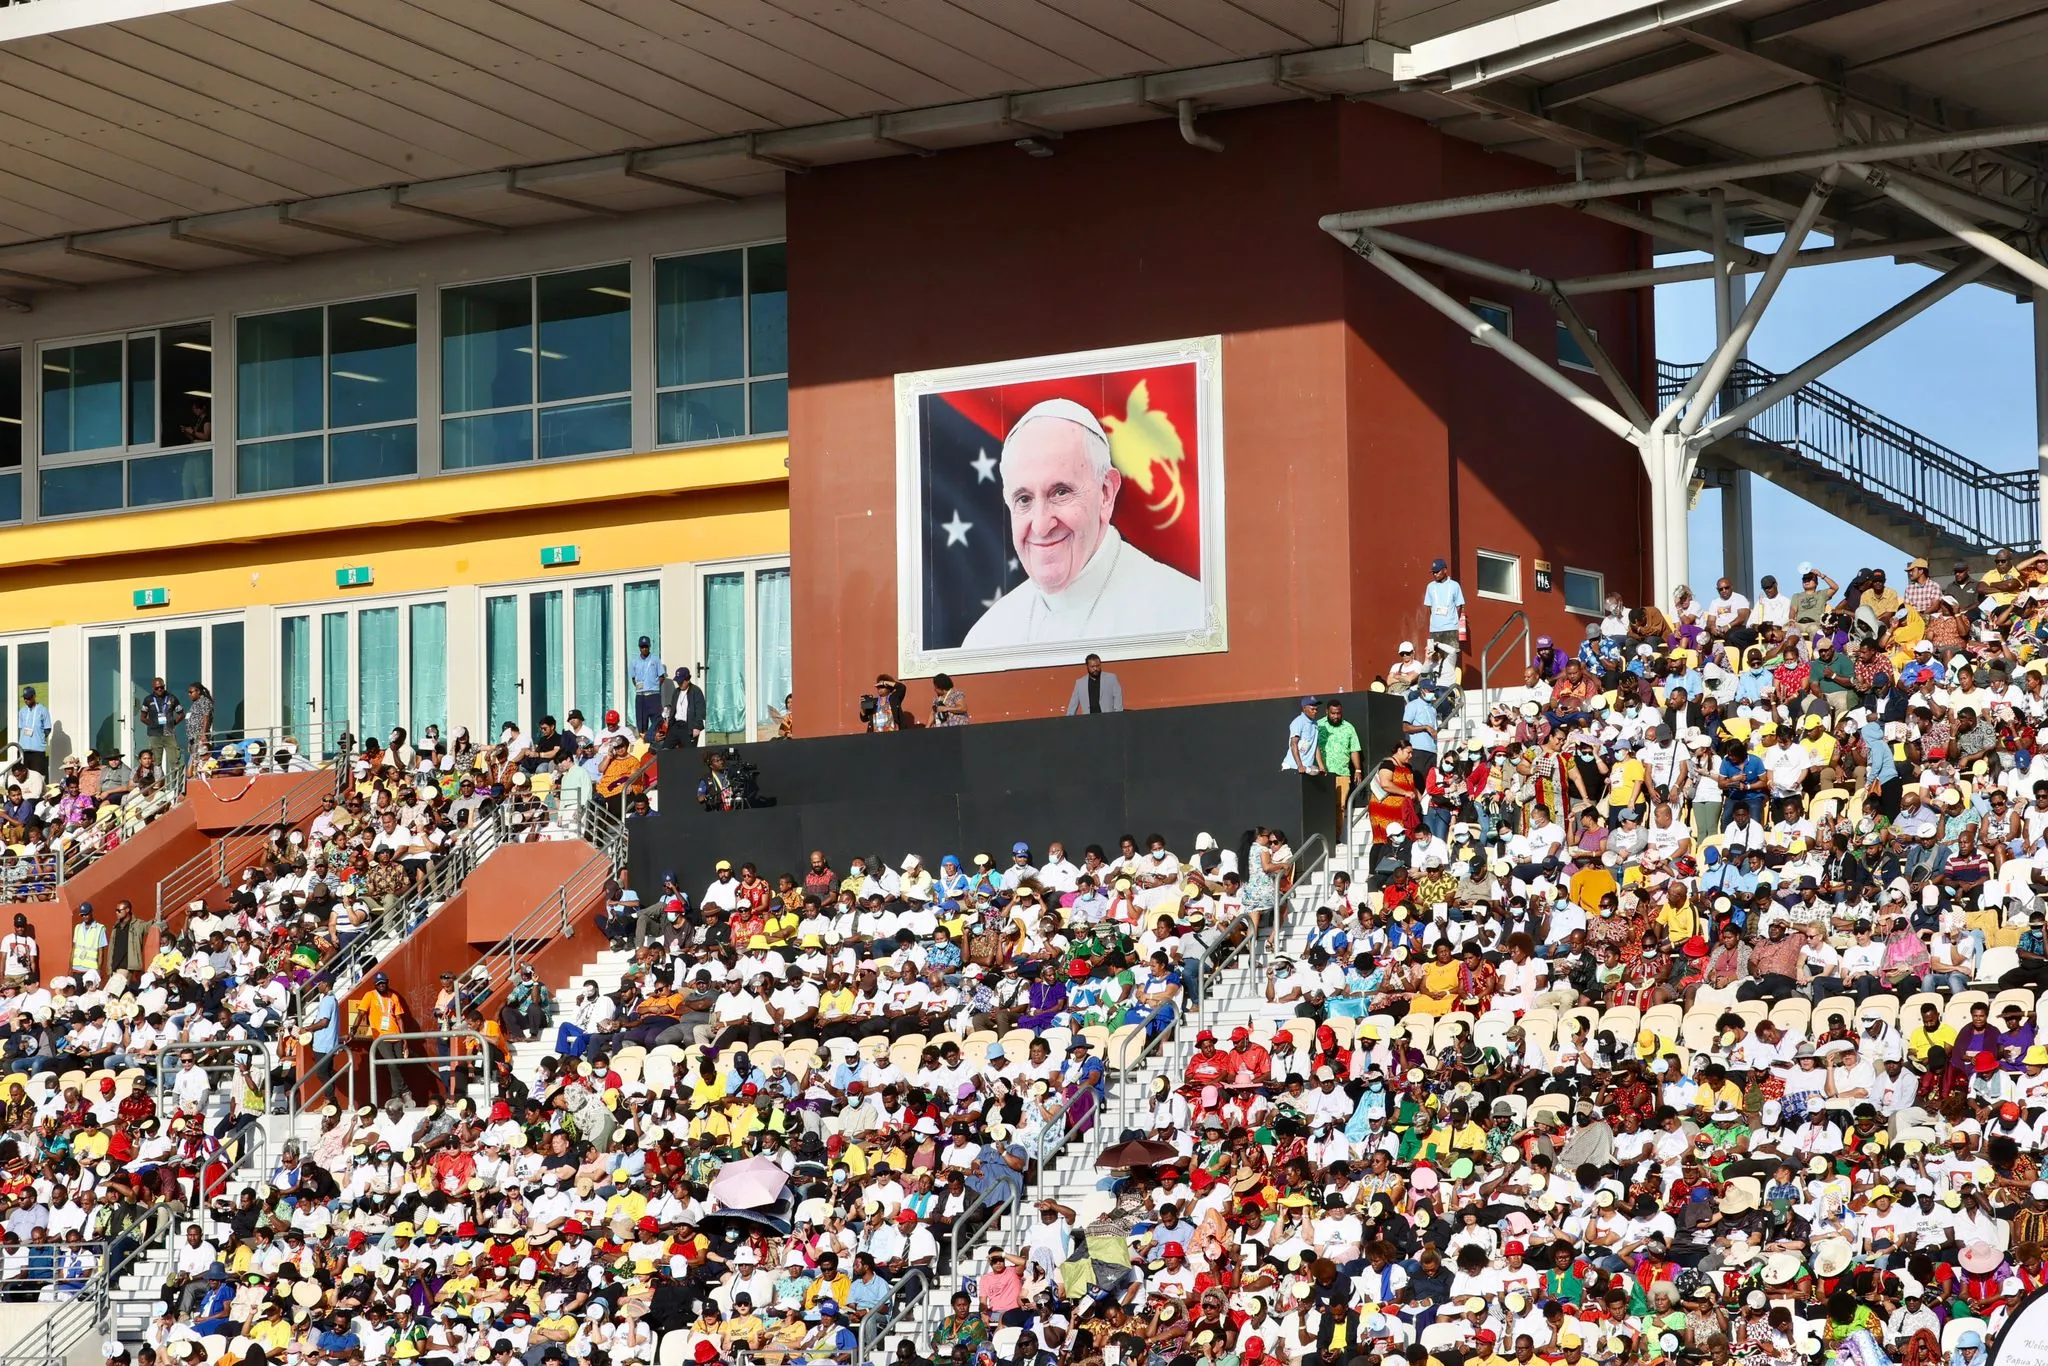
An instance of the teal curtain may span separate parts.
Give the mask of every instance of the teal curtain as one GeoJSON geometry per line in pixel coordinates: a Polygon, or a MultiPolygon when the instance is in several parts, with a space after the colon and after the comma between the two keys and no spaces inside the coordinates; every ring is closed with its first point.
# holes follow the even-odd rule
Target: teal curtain
{"type": "Polygon", "coordinates": [[[573,593],[574,704],[593,726],[601,723],[604,713],[615,705],[614,645],[612,588],[605,586],[577,588],[573,593]]]}
{"type": "MultiPolygon", "coordinates": [[[[624,636],[629,648],[637,650],[637,640],[644,635],[652,641],[651,654],[662,659],[662,636],[660,626],[660,584],[658,579],[629,583],[624,586],[624,636]]],[[[688,661],[679,658],[671,660],[664,659],[670,673],[677,667],[686,665],[688,661]]]]}
{"type": "Polygon", "coordinates": [[[759,571],[756,580],[757,684],[754,705],[754,723],[763,735],[773,734],[773,724],[768,712],[769,705],[781,708],[792,687],[790,612],[790,571],[786,568],[759,571]]]}
{"type": "Polygon", "coordinates": [[[215,708],[212,724],[216,732],[241,733],[246,725],[245,704],[245,633],[242,621],[215,623],[211,628],[212,660],[209,685],[213,691],[215,708]]]}
{"type": "Polygon", "coordinates": [[[495,743],[505,724],[519,722],[518,706],[517,599],[511,595],[486,599],[486,637],[488,736],[472,737],[480,745],[495,743]]]}
{"type": "Polygon", "coordinates": [[[321,719],[323,748],[331,752],[335,748],[340,735],[350,729],[349,616],[345,613],[324,613],[321,620],[321,719]]]}
{"type": "Polygon", "coordinates": [[[362,610],[358,616],[359,658],[359,689],[362,735],[385,741],[398,723],[400,678],[399,649],[399,613],[397,607],[362,610]]]}
{"type": "Polygon", "coordinates": [[[540,720],[551,715],[561,724],[566,706],[564,667],[563,605],[561,591],[534,592],[529,598],[529,666],[527,681],[531,712],[527,730],[529,737],[537,734],[540,720]]]}
{"type": "Polygon", "coordinates": [[[446,606],[441,603],[419,603],[409,607],[410,659],[410,730],[416,741],[430,724],[439,726],[444,737],[450,735],[446,712],[447,657],[446,636],[446,606]]]}
{"type": "Polygon", "coordinates": [[[281,665],[284,719],[290,735],[307,744],[311,752],[324,752],[324,747],[311,744],[313,683],[311,664],[312,635],[310,617],[292,615],[281,620],[281,665]]]}
{"type": "Polygon", "coordinates": [[[704,634],[705,648],[703,685],[707,704],[706,732],[731,735],[746,729],[746,594],[744,573],[721,573],[705,577],[704,634]]]}

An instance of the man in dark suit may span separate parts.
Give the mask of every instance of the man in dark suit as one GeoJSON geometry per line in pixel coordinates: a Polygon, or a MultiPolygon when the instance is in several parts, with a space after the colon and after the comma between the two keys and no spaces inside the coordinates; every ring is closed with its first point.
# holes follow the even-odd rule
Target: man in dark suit
{"type": "Polygon", "coordinates": [[[1123,695],[1116,675],[1104,672],[1099,654],[1090,653],[1085,659],[1086,673],[1076,680],[1066,710],[1066,715],[1120,712],[1124,709],[1123,695]]]}
{"type": "Polygon", "coordinates": [[[673,676],[673,697],[667,700],[668,723],[665,742],[667,748],[695,748],[700,744],[707,714],[706,698],[702,689],[692,681],[691,671],[686,667],[678,667],[673,676]]]}

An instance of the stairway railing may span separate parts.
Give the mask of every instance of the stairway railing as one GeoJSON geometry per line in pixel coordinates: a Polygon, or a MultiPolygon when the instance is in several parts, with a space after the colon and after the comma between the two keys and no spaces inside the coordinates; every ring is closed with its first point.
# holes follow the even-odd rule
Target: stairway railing
{"type": "MultiPolygon", "coordinates": [[[[1868,489],[1943,532],[1987,553],[1998,548],[2029,549],[2039,546],[2039,479],[2036,470],[1995,471],[1824,385],[1810,383],[1753,417],[1743,430],[1750,438],[1780,447],[1868,489]]],[[[1715,412],[1730,411],[1780,378],[1747,360],[1738,363],[1716,401],[1715,412]]],[[[1659,400],[1665,404],[1677,395],[1698,365],[1658,362],[1659,400]]]]}

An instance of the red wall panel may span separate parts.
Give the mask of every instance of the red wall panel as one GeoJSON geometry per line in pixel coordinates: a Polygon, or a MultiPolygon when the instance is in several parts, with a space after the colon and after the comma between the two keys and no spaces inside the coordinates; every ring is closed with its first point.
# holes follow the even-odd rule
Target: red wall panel
{"type": "MultiPolygon", "coordinates": [[[[1187,147],[1166,121],[1070,135],[1045,159],[1000,146],[816,170],[790,182],[792,558],[796,685],[806,734],[855,729],[854,697],[897,658],[895,373],[1209,334],[1223,334],[1229,652],[1115,664],[1131,706],[1181,704],[1363,686],[1387,664],[1395,640],[1413,630],[1428,559],[1453,555],[1470,592],[1472,549],[1481,545],[1602,571],[1627,592],[1640,579],[1640,525],[1631,449],[1570,411],[1318,230],[1325,212],[1543,181],[1543,169],[1454,141],[1417,120],[1338,100],[1204,116],[1228,149],[1219,155],[1187,147]]],[[[1560,208],[1428,226],[1416,235],[1553,274],[1625,269],[1637,260],[1627,233],[1560,208]]],[[[1075,670],[1057,667],[961,678],[976,718],[1041,716],[1062,708],[1075,670]]],[[[1638,311],[1619,294],[1588,306],[1588,319],[1635,374],[1638,311]]],[[[1550,354],[1545,309],[1522,308],[1539,354],[1550,354]]],[[[1556,592],[1531,615],[1569,625],[1556,592]]],[[[1475,609],[1475,633],[1507,615],[1475,609]]]]}

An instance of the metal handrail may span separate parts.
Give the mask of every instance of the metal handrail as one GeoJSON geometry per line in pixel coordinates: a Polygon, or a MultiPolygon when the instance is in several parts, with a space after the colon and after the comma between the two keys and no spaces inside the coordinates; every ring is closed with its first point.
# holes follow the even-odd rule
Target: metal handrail
{"type": "MultiPolygon", "coordinates": [[[[1879,494],[1937,529],[1987,551],[2002,547],[2028,549],[2039,545],[2039,480],[2032,465],[2017,471],[1996,471],[1826,386],[1810,382],[1749,420],[1742,430],[1753,439],[1783,448],[1820,468],[1879,494]]],[[[1730,411],[1777,381],[1779,376],[1748,361],[1739,362],[1716,398],[1716,413],[1730,411]]],[[[1660,402],[1675,396],[1700,366],[1658,362],[1660,402]]]]}
{"type": "Polygon", "coordinates": [[[486,999],[501,989],[508,989],[517,979],[520,968],[537,954],[537,947],[573,934],[575,909],[614,875],[619,866],[603,846],[597,849],[598,857],[585,864],[569,881],[531,910],[469,969],[468,976],[489,982],[484,992],[486,999]]]}
{"type": "Polygon", "coordinates": [[[1479,680],[1480,695],[1485,705],[1490,708],[1495,700],[1492,694],[1491,678],[1496,667],[1506,662],[1507,652],[1519,644],[1521,648],[1523,667],[1527,667],[1530,657],[1531,627],[1525,612],[1517,608],[1496,630],[1482,649],[1480,657],[1479,680]],[[1514,638],[1508,641],[1497,659],[1493,653],[1494,649],[1513,630],[1514,638]]]}
{"type": "MultiPolygon", "coordinates": [[[[161,1204],[149,1208],[140,1218],[151,1226],[119,1260],[101,1265],[75,1298],[62,1302],[56,1310],[0,1354],[0,1366],[44,1366],[61,1361],[87,1336],[105,1332],[113,1325],[113,1288],[146,1257],[186,1224],[161,1204]]],[[[231,1136],[234,1152],[219,1176],[223,1185],[268,1151],[267,1135],[260,1120],[231,1136]]],[[[198,1192],[203,1207],[207,1192],[198,1192]]]]}
{"type": "Polygon", "coordinates": [[[268,847],[269,830],[280,825],[295,826],[313,816],[322,793],[312,792],[303,809],[295,809],[292,793],[260,808],[243,825],[209,842],[208,846],[156,882],[154,927],[159,945],[162,941],[176,916],[208,887],[227,888],[235,869],[268,847]]]}
{"type": "Polygon", "coordinates": [[[477,1043],[477,1053],[462,1056],[466,1059],[473,1057],[481,1060],[486,1110],[498,1093],[493,1056],[496,1050],[489,1037],[480,1031],[464,1027],[446,1030],[402,1032],[380,1035],[370,1040],[368,1045],[369,1103],[373,1108],[380,1103],[378,1080],[379,1069],[412,1065],[455,1065],[452,1051],[443,1057],[421,1058],[403,1054],[394,1058],[382,1058],[378,1055],[389,1045],[431,1040],[452,1041],[459,1038],[473,1040],[477,1043]]]}

